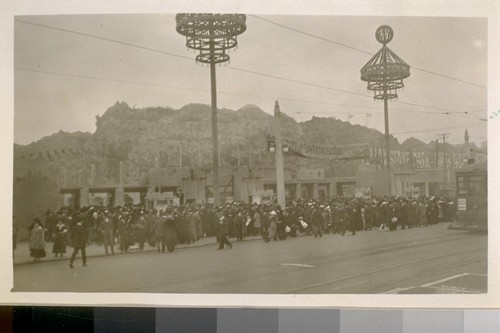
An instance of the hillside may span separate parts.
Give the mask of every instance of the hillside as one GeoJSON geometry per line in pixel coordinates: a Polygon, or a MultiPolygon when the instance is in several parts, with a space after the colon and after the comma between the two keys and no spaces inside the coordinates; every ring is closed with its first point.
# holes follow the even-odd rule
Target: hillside
{"type": "MultiPolygon", "coordinates": [[[[145,182],[147,173],[152,167],[179,166],[181,155],[183,165],[209,167],[211,163],[211,109],[209,105],[199,104],[189,104],[177,110],[172,108],[152,107],[138,109],[132,108],[124,102],[118,102],[105,111],[103,115],[96,117],[96,131],[92,133],[73,133],[59,132],[28,145],[14,145],[14,169],[16,178],[33,177],[41,177],[56,181],[61,181],[64,168],[67,186],[75,186],[88,180],[91,175],[91,164],[95,165],[95,183],[101,185],[117,183],[119,176],[119,166],[122,161],[124,181],[129,184],[141,184],[145,182]]],[[[237,166],[238,145],[241,165],[248,165],[251,156],[252,165],[272,165],[274,158],[267,150],[266,135],[272,131],[273,117],[254,105],[247,105],[235,111],[226,109],[219,110],[219,138],[222,166],[237,166]]],[[[282,118],[283,134],[289,137],[317,143],[326,143],[342,144],[367,142],[374,146],[383,147],[383,135],[379,131],[352,124],[333,118],[314,118],[301,124],[284,114],[282,118]]],[[[342,176],[353,176],[359,162],[339,162],[307,160],[287,155],[287,164],[291,166],[314,167],[323,167],[327,177],[342,176]]],[[[401,144],[391,136],[391,147],[403,150],[426,151],[434,151],[436,142],[426,143],[412,137],[401,144]]],[[[449,146],[449,151],[460,151],[463,145],[449,146]]]]}

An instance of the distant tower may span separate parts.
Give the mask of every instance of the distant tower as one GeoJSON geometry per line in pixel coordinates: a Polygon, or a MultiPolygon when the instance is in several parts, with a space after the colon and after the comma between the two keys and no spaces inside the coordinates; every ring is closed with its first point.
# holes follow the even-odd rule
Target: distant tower
{"type": "Polygon", "coordinates": [[[469,138],[468,130],[466,128],[464,136],[464,149],[465,157],[468,161],[471,157],[471,151],[470,147],[469,138]]]}

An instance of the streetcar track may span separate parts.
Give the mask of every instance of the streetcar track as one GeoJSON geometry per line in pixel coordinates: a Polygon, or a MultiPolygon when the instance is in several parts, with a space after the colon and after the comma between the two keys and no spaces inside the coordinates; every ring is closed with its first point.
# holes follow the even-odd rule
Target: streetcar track
{"type": "MultiPolygon", "coordinates": [[[[217,277],[225,276],[236,273],[242,273],[256,270],[257,269],[263,270],[273,268],[280,265],[282,262],[274,262],[266,265],[262,265],[256,264],[246,268],[231,270],[213,274],[208,276],[204,274],[200,274],[186,278],[180,278],[163,282],[159,284],[155,282],[138,286],[114,289],[114,291],[121,292],[131,291],[151,287],[156,287],[163,284],[180,283],[178,282],[194,281],[200,279],[216,278],[217,277]]],[[[403,242],[395,245],[389,245],[381,247],[377,247],[376,250],[370,249],[361,249],[358,253],[350,252],[346,255],[341,255],[340,260],[344,261],[355,257],[380,254],[413,247],[420,247],[435,243],[435,239],[440,237],[427,238],[425,242],[419,242],[417,246],[412,243],[403,242]]],[[[460,238],[463,238],[463,234],[451,237],[447,237],[446,240],[441,241],[441,243],[448,242],[452,242],[460,238]]],[[[294,257],[294,261],[299,262],[303,259],[307,259],[312,256],[308,254],[298,257],[294,257]]],[[[316,261],[321,261],[320,259],[327,257],[335,258],[333,255],[327,254],[320,257],[315,257],[316,261]]],[[[265,275],[268,276],[275,276],[273,275],[265,275]]],[[[312,264],[314,262],[307,262],[312,264]]],[[[275,275],[280,275],[281,273],[275,275]]]]}
{"type": "MultiPolygon", "coordinates": [[[[160,283],[152,283],[132,287],[134,288],[125,288],[115,289],[119,292],[124,292],[152,288],[167,284],[173,284],[202,279],[207,279],[207,280],[222,276],[227,276],[235,273],[242,275],[241,273],[258,269],[263,270],[275,268],[281,264],[277,263],[272,263],[272,264],[261,266],[255,265],[251,267],[244,269],[228,271],[207,276],[208,275],[199,275],[195,277],[177,279],[168,281],[163,281],[160,283]]],[[[478,248],[470,249],[463,251],[450,253],[432,257],[427,257],[385,268],[347,277],[325,283],[284,292],[281,294],[291,293],[302,290],[310,289],[344,280],[368,275],[408,265],[431,260],[439,259],[445,257],[455,256],[464,253],[468,253],[485,250],[483,246],[478,248]]],[[[271,278],[286,274],[289,274],[289,271],[279,271],[272,274],[268,274],[263,276],[253,277],[252,280],[264,279],[271,278]]],[[[341,261],[345,261],[354,257],[358,257],[360,253],[356,253],[349,256],[342,256],[341,261]]],[[[386,251],[375,251],[379,254],[385,252],[391,252],[396,249],[392,246],[388,246],[386,251]]],[[[227,284],[241,281],[245,281],[245,279],[237,279],[239,280],[228,282],[226,281],[218,285],[227,285],[227,284]]],[[[433,241],[418,244],[421,246],[425,246],[433,241]]],[[[327,262],[326,264],[338,262],[340,260],[333,260],[335,261],[327,262]]],[[[400,246],[399,248],[408,248],[408,246],[400,246]]],[[[308,255],[300,257],[302,258],[306,258],[310,256],[308,255]]],[[[301,270],[305,268],[298,268],[295,271],[301,270]]],[[[324,261],[323,264],[316,267],[320,267],[324,265],[324,261]]],[[[454,241],[448,239],[445,241],[454,241]]],[[[321,258],[323,258],[330,255],[326,255],[321,258]]],[[[310,270],[315,268],[306,268],[310,270]]],[[[318,257],[317,261],[321,259],[318,257]]],[[[295,261],[298,261],[296,257],[295,261]]],[[[216,287],[216,285],[211,287],[216,287]]]]}
{"type": "MultiPolygon", "coordinates": [[[[342,246],[349,237],[342,238],[331,235],[325,235],[323,241],[330,242],[332,246],[329,251],[318,256],[315,254],[307,254],[300,256],[293,256],[293,261],[297,263],[313,264],[319,262],[318,267],[312,268],[306,268],[313,270],[325,266],[337,263],[341,263],[354,258],[374,256],[386,253],[415,249],[416,253],[420,251],[420,249],[436,243],[443,244],[456,241],[464,238],[469,237],[469,233],[455,233],[444,236],[431,233],[425,238],[405,240],[399,240],[397,233],[386,234],[394,243],[382,243],[386,238],[373,235],[379,238],[382,242],[369,244],[356,249],[344,249],[342,246]]],[[[243,279],[239,276],[245,277],[246,273],[254,271],[254,275],[271,272],[272,274],[257,276],[251,279],[256,280],[270,278],[292,273],[298,273],[305,268],[298,267],[294,269],[288,269],[276,270],[282,263],[292,259],[292,257],[282,257],[277,261],[265,265],[256,264],[240,269],[234,269],[211,275],[206,275],[201,273],[187,277],[179,277],[171,280],[163,281],[153,281],[139,285],[135,284],[132,288],[128,287],[119,287],[115,289],[106,289],[105,292],[133,292],[137,290],[148,290],[148,288],[155,288],[199,280],[212,280],[214,283],[205,286],[209,289],[212,288],[216,289],[223,285],[232,284],[248,280],[248,278],[243,279]],[[230,281],[225,281],[217,284],[219,277],[229,277],[230,281]]],[[[120,264],[127,259],[128,256],[119,256],[115,257],[109,257],[95,258],[101,262],[110,259],[118,259],[115,263],[120,264]]],[[[441,257],[452,256],[462,253],[471,252],[482,250],[487,250],[487,245],[481,248],[477,248],[465,251],[441,255],[441,257]]],[[[300,238],[296,240],[298,245],[307,243],[310,239],[300,238]]],[[[136,254],[149,256],[157,254],[152,252],[135,253],[136,254]]],[[[192,253],[192,251],[186,251],[179,251],[185,257],[192,253]]],[[[434,259],[426,257],[415,262],[420,262],[434,259]]],[[[373,241],[372,235],[363,233],[364,236],[369,236],[366,239],[373,241]]],[[[315,286],[310,286],[296,290],[305,290],[317,287],[315,286]]],[[[282,242],[275,243],[279,249],[279,244],[285,244],[282,242]]],[[[53,266],[51,262],[43,265],[53,266]]],[[[368,272],[362,275],[374,274],[372,272],[368,272]]],[[[195,289],[203,290],[203,286],[195,289]]],[[[189,265],[192,264],[188,262],[182,265],[189,265]]],[[[88,292],[103,292],[98,290],[88,292]]],[[[60,262],[53,262],[53,264],[60,264],[60,262]]],[[[357,237],[351,239],[357,241],[357,237]]],[[[188,250],[197,248],[185,248],[188,250]]],[[[180,266],[172,266],[178,269],[180,266]]],[[[289,293],[295,290],[284,292],[289,293]]],[[[232,250],[237,254],[237,250],[232,250]]],[[[197,293],[195,292],[185,292],[188,293],[197,293]]]]}
{"type": "MultiPolygon", "coordinates": [[[[421,277],[430,272],[439,273],[439,272],[443,272],[447,270],[464,266],[475,263],[481,263],[485,261],[486,260],[479,260],[473,259],[466,262],[458,263],[444,267],[441,268],[436,270],[432,269],[428,269],[415,275],[411,277],[399,280],[395,282],[394,283],[394,284],[398,284],[406,282],[416,278],[421,277]]],[[[375,294],[379,293],[383,293],[382,288],[376,288],[375,290],[370,292],[375,294]],[[380,291],[375,291],[378,290],[380,291]]],[[[486,289],[485,294],[487,291],[486,289]]]]}
{"type": "MultiPolygon", "coordinates": [[[[297,289],[290,290],[282,293],[285,294],[289,294],[297,292],[324,286],[335,283],[356,278],[368,276],[372,274],[388,271],[400,268],[406,266],[424,262],[426,261],[440,259],[446,257],[455,256],[461,254],[483,250],[485,248],[477,248],[473,249],[457,252],[430,257],[422,258],[417,260],[409,261],[386,267],[381,268],[358,274],[336,279],[332,281],[325,282],[297,289]]],[[[477,263],[477,260],[472,261],[477,263]]]]}

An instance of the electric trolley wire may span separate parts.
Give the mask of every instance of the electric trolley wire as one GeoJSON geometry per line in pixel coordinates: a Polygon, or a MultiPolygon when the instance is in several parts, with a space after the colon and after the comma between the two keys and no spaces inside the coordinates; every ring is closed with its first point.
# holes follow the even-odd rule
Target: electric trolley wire
{"type": "MultiPolygon", "coordinates": [[[[44,28],[57,31],[74,34],[90,38],[101,40],[126,46],[175,57],[192,61],[192,57],[184,56],[148,47],[141,46],[134,44],[113,39],[68,29],[55,27],[48,25],[31,22],[19,19],[15,19],[14,21],[26,24],[44,28]]],[[[304,85],[353,95],[368,98],[372,98],[372,96],[341,89],[321,85],[317,84],[294,79],[282,77],[270,74],[263,73],[251,70],[231,66],[227,66],[228,69],[266,77],[270,78],[304,85]]],[[[462,114],[463,112],[412,103],[397,101],[393,101],[396,103],[404,104],[412,106],[448,112],[451,114],[462,114]]],[[[146,85],[151,85],[143,82],[135,82],[135,84],[146,85]]],[[[105,80],[107,79],[89,77],[87,78],[105,80]]],[[[123,80],[115,80],[115,82],[123,82],[123,80]]],[[[71,74],[63,74],[67,76],[71,76],[71,74]]],[[[131,80],[127,82],[134,83],[131,80]]]]}
{"type": "MultiPolygon", "coordinates": [[[[210,93],[210,90],[206,89],[184,87],[153,83],[149,83],[140,81],[116,79],[112,79],[86,75],[64,73],[44,70],[24,68],[16,66],[15,70],[66,77],[74,78],[78,78],[108,82],[126,83],[130,84],[163,88],[210,93]]],[[[379,108],[367,106],[362,106],[340,103],[333,103],[300,99],[286,98],[281,98],[281,100],[289,100],[289,101],[338,106],[367,109],[374,109],[379,110],[379,108]]],[[[417,115],[421,114],[446,115],[457,117],[462,116],[458,114],[451,114],[447,112],[430,112],[414,111],[398,109],[394,109],[392,110],[401,111],[393,114],[406,114],[417,115]]],[[[261,95],[256,95],[236,92],[218,91],[219,94],[241,96],[274,100],[276,97],[261,95]]],[[[367,113],[345,112],[315,112],[315,114],[325,114],[327,115],[342,114],[365,115],[367,113]]],[[[309,112],[299,111],[295,113],[306,114],[312,114],[309,112]]],[[[383,115],[383,113],[369,113],[373,115],[383,115]]],[[[476,118],[471,118],[467,117],[467,119],[478,119],[476,118]]]]}
{"type": "MultiPolygon", "coordinates": [[[[426,112],[414,111],[404,110],[400,112],[395,112],[391,114],[396,115],[430,115],[428,114],[435,115],[444,115],[449,116],[460,117],[468,119],[479,119],[477,118],[473,118],[454,114],[450,114],[446,112],[436,113],[438,112],[426,112]]],[[[339,114],[362,115],[367,115],[365,114],[381,116],[385,114],[382,112],[373,113],[359,112],[330,112],[326,111],[324,112],[314,112],[314,114],[319,114],[332,115],[339,114]]],[[[296,113],[303,114],[311,114],[313,113],[301,111],[297,111],[296,113]]]]}
{"type": "MultiPolygon", "coordinates": [[[[397,132],[391,133],[391,135],[410,134],[417,133],[421,133],[438,132],[444,130],[455,129],[464,127],[464,125],[456,125],[458,126],[444,127],[436,128],[432,129],[420,130],[411,131],[397,132]]],[[[474,126],[483,125],[480,123],[476,123],[472,124],[468,124],[466,125],[471,127],[474,126]]]]}
{"type": "Polygon", "coordinates": [[[190,60],[193,58],[190,57],[168,52],[148,47],[138,45],[113,39],[91,34],[86,33],[73,30],[56,27],[48,25],[31,22],[19,19],[15,19],[16,22],[24,23],[25,24],[44,28],[57,31],[73,34],[105,41],[130,47],[144,50],[152,52],[179,58],[190,60]]]}
{"type": "MultiPolygon", "coordinates": [[[[356,51],[357,52],[365,54],[372,56],[374,53],[364,50],[339,42],[326,38],[294,28],[262,17],[255,15],[248,15],[250,16],[285,29],[307,36],[333,44],[356,51]]],[[[413,69],[429,74],[438,76],[466,84],[472,85],[480,88],[487,89],[487,87],[479,84],[443,74],[421,68],[412,66],[412,70],[413,69]]]]}

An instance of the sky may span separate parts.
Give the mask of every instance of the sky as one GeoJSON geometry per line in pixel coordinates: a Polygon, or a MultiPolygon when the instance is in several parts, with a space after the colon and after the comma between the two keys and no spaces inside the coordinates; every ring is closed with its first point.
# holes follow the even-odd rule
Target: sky
{"type": "MultiPolygon", "coordinates": [[[[384,132],[383,102],[376,101],[360,77],[360,68],[383,46],[375,40],[375,30],[385,23],[393,28],[395,37],[387,46],[410,66],[411,76],[404,80],[405,88],[399,91],[399,99],[389,101],[389,131],[402,142],[411,136],[427,142],[437,139],[439,134],[448,133],[447,142],[463,144],[464,130],[468,129],[471,141],[479,144],[486,139],[487,99],[487,20],[483,18],[398,16],[394,17],[341,16],[247,15],[247,30],[238,37],[238,48],[230,51],[231,63],[217,67],[218,107],[236,110],[251,103],[272,114],[275,100],[279,101],[281,111],[299,121],[306,121],[314,117],[334,117],[384,132]]],[[[210,68],[195,63],[196,53],[185,46],[185,38],[176,32],[175,15],[115,14],[104,15],[16,16],[14,27],[14,143],[27,144],[59,131],[95,131],[95,117],[102,114],[117,101],[124,101],[132,107],[166,107],[179,108],[190,103],[210,103],[210,68]]]]}

